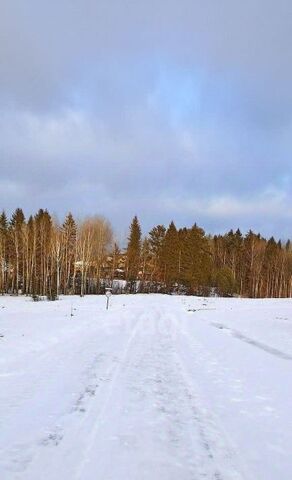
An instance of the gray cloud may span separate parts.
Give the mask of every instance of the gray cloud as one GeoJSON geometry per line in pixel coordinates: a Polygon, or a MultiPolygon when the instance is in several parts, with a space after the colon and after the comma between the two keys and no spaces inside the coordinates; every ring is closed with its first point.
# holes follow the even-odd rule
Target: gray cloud
{"type": "Polygon", "coordinates": [[[167,222],[175,218],[179,224],[200,221],[210,232],[235,227],[260,229],[267,234],[289,235],[292,223],[286,209],[292,199],[291,176],[292,74],[291,49],[292,7],[288,1],[259,0],[242,2],[224,1],[118,1],[68,0],[45,2],[34,1],[0,0],[0,121],[1,205],[9,211],[22,204],[28,213],[44,205],[61,216],[70,208],[78,215],[99,212],[109,217],[118,230],[122,230],[133,214],[138,213],[147,230],[154,222],[167,222]]]}

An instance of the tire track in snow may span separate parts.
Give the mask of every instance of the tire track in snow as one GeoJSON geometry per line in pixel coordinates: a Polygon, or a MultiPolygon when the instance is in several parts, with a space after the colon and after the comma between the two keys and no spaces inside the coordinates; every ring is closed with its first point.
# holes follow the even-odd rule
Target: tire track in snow
{"type": "MultiPolygon", "coordinates": [[[[206,396],[197,383],[192,370],[192,363],[196,363],[199,359],[199,364],[202,363],[207,366],[207,370],[201,370],[201,374],[208,375],[210,366],[212,368],[218,364],[213,358],[212,353],[202,344],[197,340],[195,335],[191,334],[183,326],[180,330],[180,340],[177,344],[176,352],[178,356],[183,375],[192,393],[194,402],[194,411],[202,436],[202,440],[207,443],[214,459],[223,473],[217,478],[224,480],[241,480],[245,479],[252,480],[257,480],[244,463],[242,463],[238,448],[233,444],[231,438],[227,436],[221,423],[220,419],[204,400],[206,396]]],[[[216,375],[221,374],[221,367],[218,365],[219,370],[216,370],[216,375]]]]}
{"type": "Polygon", "coordinates": [[[244,342],[260,349],[270,354],[282,359],[287,360],[292,360],[292,356],[275,348],[268,345],[262,342],[260,342],[249,337],[236,330],[221,323],[212,322],[210,325],[221,330],[225,330],[231,333],[232,336],[244,342]]]}
{"type": "MultiPolygon", "coordinates": [[[[86,384],[73,403],[67,406],[67,410],[65,410],[51,426],[46,426],[45,431],[29,441],[16,444],[3,451],[3,466],[7,472],[7,480],[22,478],[28,479],[53,478],[58,474],[58,466],[62,459],[62,451],[63,443],[69,440],[69,448],[72,448],[72,441],[77,447],[77,459],[80,452],[78,449],[78,431],[91,415],[95,405],[95,394],[98,386],[101,398],[105,395],[110,385],[111,379],[115,376],[121,362],[131,342],[137,328],[137,320],[129,339],[126,339],[126,345],[122,349],[120,358],[107,351],[96,354],[93,360],[86,368],[88,377],[86,384]],[[54,448],[54,461],[47,461],[48,452],[45,453],[48,448],[54,448]],[[42,462],[48,463],[47,467],[44,471],[43,476],[39,477],[39,472],[41,468],[42,462]],[[53,468],[56,472],[51,478],[50,473],[53,468]],[[74,414],[80,415],[72,421],[74,414]],[[99,365],[99,372],[96,370],[99,365]],[[99,385],[94,382],[99,381],[99,385]]],[[[76,344],[76,349],[69,348],[67,353],[72,360],[80,354],[86,344],[79,340],[76,344]]],[[[33,386],[37,389],[46,379],[36,376],[36,381],[33,382],[33,386]]],[[[49,377],[54,378],[53,371],[55,366],[55,362],[48,364],[49,377]]],[[[51,358],[46,351],[41,357],[42,362],[47,358],[51,358]]],[[[37,371],[37,365],[32,365],[31,372],[37,371]]],[[[53,345],[50,350],[55,352],[57,346],[53,345]]],[[[86,341],[86,335],[82,340],[86,341]]],[[[67,360],[65,366],[69,366],[67,360]]],[[[112,329],[111,324],[108,328],[112,329]]],[[[34,392],[30,392],[32,396],[34,392]]]]}
{"type": "Polygon", "coordinates": [[[78,480],[95,478],[93,472],[101,478],[119,479],[122,475],[131,480],[138,478],[155,480],[159,478],[193,480],[242,480],[243,476],[237,468],[235,459],[213,417],[201,407],[201,399],[194,381],[190,381],[183,361],[177,350],[173,327],[176,320],[160,309],[150,313],[155,316],[156,328],[149,329],[149,315],[142,315],[138,320],[138,329],[134,332],[122,362],[114,377],[103,408],[90,435],[83,460],[74,478],[78,480]],[[99,449],[105,441],[104,454],[110,459],[100,460],[104,452],[99,449]],[[115,421],[123,411],[124,417],[119,424],[115,425],[115,421]],[[99,428],[101,418],[108,424],[99,428]],[[144,471],[139,467],[144,457],[144,471]],[[119,448],[115,451],[115,442],[119,444],[119,448]],[[159,459],[154,456],[159,451],[159,459]],[[136,423],[132,421],[136,414],[136,423]],[[154,465],[152,457],[156,458],[154,465]]]}
{"type": "MultiPolygon", "coordinates": [[[[98,414],[97,418],[95,418],[95,424],[92,429],[88,436],[85,449],[83,452],[81,461],[74,475],[74,479],[78,480],[82,480],[83,471],[86,466],[90,454],[94,446],[94,442],[99,430],[101,422],[106,414],[106,411],[109,406],[110,401],[113,395],[114,389],[124,365],[125,362],[129,354],[130,348],[137,334],[137,331],[139,327],[139,320],[136,321],[134,328],[128,340],[122,356],[119,360],[119,364],[112,368],[109,376],[110,380],[102,407],[98,414]]],[[[91,411],[88,411],[87,417],[91,415],[91,411]]]]}
{"type": "MultiPolygon", "coordinates": [[[[165,322],[164,332],[157,337],[156,352],[156,369],[163,378],[159,378],[160,392],[164,390],[164,403],[161,407],[163,412],[170,415],[168,419],[174,427],[178,427],[176,434],[180,435],[182,442],[180,446],[184,451],[185,459],[189,461],[189,478],[201,478],[213,480],[243,480],[242,474],[238,469],[238,464],[236,456],[226,441],[212,413],[202,406],[203,399],[194,379],[190,377],[189,373],[178,347],[180,338],[182,337],[181,326],[177,318],[166,312],[161,312],[165,322]],[[190,444],[182,443],[187,435],[189,435],[190,444]]],[[[191,348],[190,343],[185,343],[183,347],[187,350],[191,348]]]]}
{"type": "MultiPolygon", "coordinates": [[[[181,354],[177,351],[178,362],[182,377],[184,378],[186,395],[189,399],[189,404],[192,411],[196,426],[199,432],[201,445],[203,446],[212,464],[212,471],[211,478],[215,480],[243,480],[243,474],[238,468],[239,461],[221,429],[213,413],[204,406],[203,398],[196,382],[190,375],[181,354]]],[[[187,344],[185,348],[190,348],[187,344]]]]}

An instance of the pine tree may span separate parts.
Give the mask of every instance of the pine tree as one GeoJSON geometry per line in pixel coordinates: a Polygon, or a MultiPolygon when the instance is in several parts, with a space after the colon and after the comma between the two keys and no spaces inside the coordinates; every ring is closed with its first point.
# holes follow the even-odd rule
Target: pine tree
{"type": "MultiPolygon", "coordinates": [[[[62,242],[61,251],[63,263],[63,278],[62,285],[64,294],[67,294],[70,286],[70,279],[74,278],[74,270],[76,259],[76,251],[77,231],[77,227],[73,215],[69,212],[62,226],[62,242]]],[[[73,292],[74,290],[74,284],[73,287],[73,292]]]]}
{"type": "Polygon", "coordinates": [[[36,244],[36,251],[35,272],[34,272],[36,293],[46,296],[52,283],[50,278],[51,262],[51,246],[53,231],[53,226],[51,217],[47,210],[40,209],[35,216],[36,244]]]}
{"type": "Polygon", "coordinates": [[[23,229],[25,222],[25,218],[22,209],[17,208],[11,217],[9,229],[10,233],[11,245],[11,258],[13,265],[13,279],[12,290],[18,295],[19,290],[21,286],[21,282],[23,281],[23,229]]]}
{"type": "Polygon", "coordinates": [[[24,284],[25,284],[25,293],[28,294],[35,293],[35,289],[34,274],[36,258],[36,247],[37,241],[36,236],[35,219],[31,216],[30,216],[26,226],[25,233],[25,254],[26,272],[24,284]]]}
{"type": "Polygon", "coordinates": [[[0,214],[0,267],[1,271],[0,282],[0,289],[2,294],[7,293],[7,279],[8,263],[9,259],[8,254],[8,222],[7,217],[4,211],[0,214]]]}

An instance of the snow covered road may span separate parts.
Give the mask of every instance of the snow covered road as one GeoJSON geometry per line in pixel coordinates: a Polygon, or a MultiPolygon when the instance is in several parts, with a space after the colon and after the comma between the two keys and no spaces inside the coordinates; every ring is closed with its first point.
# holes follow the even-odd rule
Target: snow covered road
{"type": "Polygon", "coordinates": [[[130,480],[290,480],[292,476],[292,417],[291,413],[292,371],[292,300],[264,300],[210,299],[154,295],[121,296],[112,297],[110,311],[105,311],[104,297],[64,297],[58,302],[33,302],[29,299],[4,297],[0,301],[0,480],[117,480],[123,478],[130,480]]]}

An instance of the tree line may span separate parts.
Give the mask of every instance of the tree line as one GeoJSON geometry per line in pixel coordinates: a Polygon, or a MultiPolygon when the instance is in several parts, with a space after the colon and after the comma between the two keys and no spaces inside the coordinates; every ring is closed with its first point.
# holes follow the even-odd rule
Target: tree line
{"type": "Polygon", "coordinates": [[[216,294],[221,295],[236,295],[254,297],[292,297],[292,248],[289,239],[285,244],[272,238],[267,239],[251,231],[244,235],[238,230],[215,236],[207,235],[203,229],[195,224],[190,228],[177,228],[172,221],[168,227],[161,225],[154,226],[144,238],[136,215],[131,224],[126,248],[122,249],[116,244],[110,223],[102,217],[97,216],[89,217],[81,221],[76,221],[70,212],[61,224],[46,210],[40,209],[35,215],[25,219],[22,209],[17,208],[9,220],[4,211],[0,216],[0,293],[5,294],[22,294],[35,296],[46,296],[50,299],[55,299],[61,294],[78,294],[103,293],[105,287],[115,287],[116,291],[133,292],[145,292],[182,293],[204,295],[216,294]]]}
{"type": "Polygon", "coordinates": [[[183,228],[177,229],[173,221],[166,229],[164,225],[156,225],[143,240],[141,234],[141,229],[136,216],[131,225],[127,253],[127,278],[131,283],[140,277],[142,289],[170,292],[181,292],[204,295],[217,294],[224,296],[229,295],[237,295],[256,298],[261,297],[292,297],[292,249],[290,240],[283,244],[272,237],[267,239],[251,231],[244,235],[238,230],[231,230],[224,235],[206,235],[205,231],[195,224],[190,228],[183,228]]]}
{"type": "Polygon", "coordinates": [[[61,294],[78,293],[82,295],[96,291],[96,285],[100,276],[100,269],[106,252],[112,240],[112,230],[110,224],[104,219],[97,216],[87,218],[81,222],[77,223],[70,212],[61,225],[51,216],[47,210],[40,209],[35,216],[30,216],[26,222],[22,209],[17,208],[9,221],[4,211],[0,217],[0,292],[4,293],[48,296],[48,298],[54,299],[61,294]]]}

